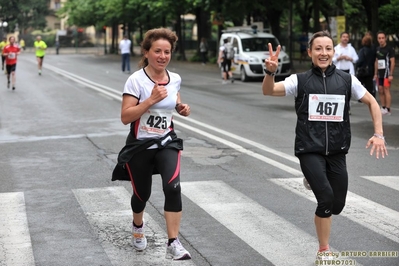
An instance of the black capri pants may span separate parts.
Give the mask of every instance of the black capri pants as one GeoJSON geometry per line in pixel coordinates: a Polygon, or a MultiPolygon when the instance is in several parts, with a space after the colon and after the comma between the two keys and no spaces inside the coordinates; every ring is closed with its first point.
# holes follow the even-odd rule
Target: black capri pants
{"type": "Polygon", "coordinates": [[[223,59],[222,64],[223,71],[224,71],[227,75],[229,71],[231,71],[232,60],[230,59],[223,59]]]}
{"type": "Polygon", "coordinates": [[[166,148],[162,149],[149,149],[136,153],[129,162],[126,167],[130,177],[133,189],[133,194],[131,200],[131,206],[134,213],[139,213],[143,211],[151,194],[152,180],[153,170],[155,169],[161,176],[164,195],[165,195],[164,210],[171,212],[178,212],[182,211],[182,206],[180,180],[180,159],[181,155],[180,151],[172,148],[166,148]]]}
{"type": "Polygon", "coordinates": [[[346,153],[325,156],[320,154],[310,153],[308,154],[302,154],[298,155],[302,171],[310,186],[317,200],[317,207],[315,213],[318,217],[330,217],[332,214],[337,215],[342,211],[345,205],[348,186],[348,176],[346,164],[346,153]]]}

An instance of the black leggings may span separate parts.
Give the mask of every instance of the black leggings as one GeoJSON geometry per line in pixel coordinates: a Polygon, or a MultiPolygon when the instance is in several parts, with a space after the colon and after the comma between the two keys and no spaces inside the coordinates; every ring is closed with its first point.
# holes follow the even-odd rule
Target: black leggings
{"type": "Polygon", "coordinates": [[[134,155],[127,166],[133,189],[133,194],[131,200],[131,206],[134,213],[139,213],[143,211],[151,194],[153,169],[156,169],[161,176],[163,189],[165,197],[164,210],[171,212],[180,212],[182,208],[180,180],[180,151],[172,148],[167,148],[163,149],[147,149],[134,155]]]}
{"type": "Polygon", "coordinates": [[[346,165],[346,154],[340,154],[325,156],[324,155],[309,153],[311,154],[302,154],[298,155],[302,171],[309,184],[310,185],[318,203],[315,214],[320,217],[330,217],[332,214],[337,215],[342,211],[345,205],[348,186],[348,175],[346,165]]]}

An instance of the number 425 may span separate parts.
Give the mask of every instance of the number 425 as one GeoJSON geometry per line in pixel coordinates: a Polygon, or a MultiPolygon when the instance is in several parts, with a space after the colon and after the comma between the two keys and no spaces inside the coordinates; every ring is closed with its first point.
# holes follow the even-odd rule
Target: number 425
{"type": "Polygon", "coordinates": [[[167,127],[167,118],[165,117],[156,116],[150,115],[146,123],[151,127],[158,128],[166,129],[167,127]]]}

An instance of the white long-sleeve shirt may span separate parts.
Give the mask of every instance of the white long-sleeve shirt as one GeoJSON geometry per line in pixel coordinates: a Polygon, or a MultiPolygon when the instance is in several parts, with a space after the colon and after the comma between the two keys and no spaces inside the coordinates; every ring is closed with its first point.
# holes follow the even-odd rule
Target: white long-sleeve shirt
{"type": "Polygon", "coordinates": [[[358,57],[357,53],[353,47],[349,42],[345,47],[340,44],[337,45],[333,48],[335,49],[335,53],[333,58],[333,62],[336,66],[338,69],[345,70],[349,70],[349,74],[355,75],[355,73],[354,64],[358,61],[358,57]],[[343,60],[338,60],[338,57],[342,55],[345,55],[353,59],[352,60],[352,61],[341,59],[343,60]]]}
{"type": "Polygon", "coordinates": [[[128,39],[123,39],[120,41],[119,48],[121,50],[121,54],[130,54],[131,41],[128,39]]]}

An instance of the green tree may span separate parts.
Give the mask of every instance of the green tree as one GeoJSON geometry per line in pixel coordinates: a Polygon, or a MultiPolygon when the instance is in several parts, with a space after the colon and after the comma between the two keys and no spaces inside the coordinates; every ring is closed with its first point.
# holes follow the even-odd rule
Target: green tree
{"type": "Polygon", "coordinates": [[[30,28],[35,29],[43,29],[47,27],[45,17],[51,13],[48,7],[48,0],[0,0],[0,20],[8,22],[8,30],[9,32],[14,30],[17,24],[21,32],[24,33],[30,28]]]}
{"type": "MultiPolygon", "coordinates": [[[[353,33],[362,33],[370,29],[374,33],[379,29],[386,29],[391,31],[395,28],[396,22],[397,0],[338,0],[334,1],[326,0],[281,0],[277,2],[258,0],[249,1],[243,0],[183,0],[179,1],[171,0],[68,0],[60,13],[67,17],[70,25],[84,26],[93,25],[99,30],[103,25],[112,26],[114,33],[112,47],[116,46],[117,35],[119,25],[124,25],[124,33],[139,32],[138,41],[142,40],[143,35],[146,30],[156,27],[172,27],[176,32],[179,38],[178,49],[179,58],[185,60],[184,33],[185,26],[181,15],[189,13],[195,14],[199,39],[204,36],[209,40],[212,36],[212,18],[214,13],[225,22],[230,21],[236,26],[241,26],[244,20],[248,23],[263,21],[265,27],[269,27],[274,35],[281,39],[289,29],[289,25],[294,24],[295,31],[313,32],[320,29],[319,19],[325,17],[327,24],[331,16],[345,15],[347,22],[346,30],[353,33]],[[294,8],[293,14],[287,11],[292,1],[294,8]],[[378,9],[384,7],[378,16],[378,9]],[[295,22],[291,24],[291,19],[295,22]]],[[[216,40],[218,40],[222,30],[227,24],[217,26],[216,40]]],[[[23,2],[30,0],[19,0],[23,2]]]]}
{"type": "Polygon", "coordinates": [[[380,7],[378,11],[380,20],[380,30],[382,30],[387,34],[399,34],[399,0],[392,0],[390,4],[386,4],[380,7]]]}

